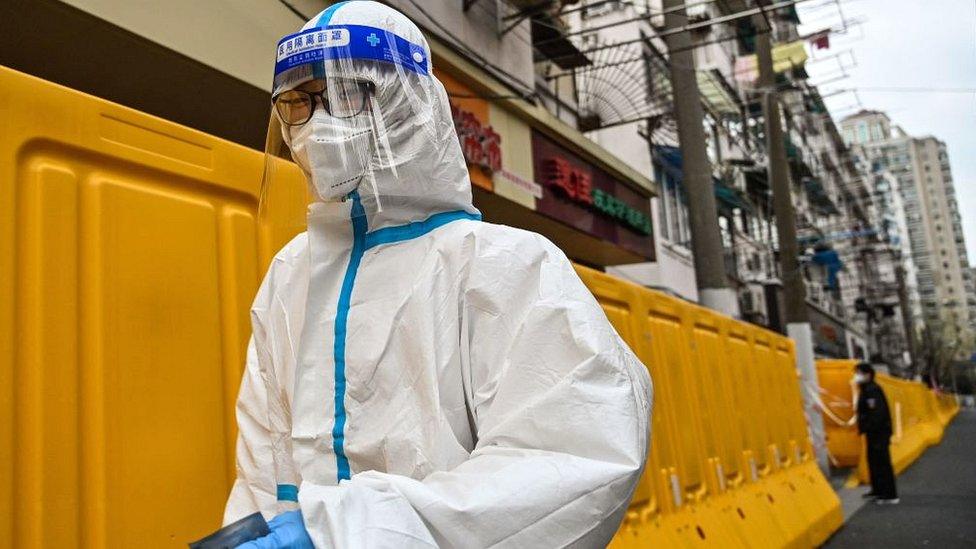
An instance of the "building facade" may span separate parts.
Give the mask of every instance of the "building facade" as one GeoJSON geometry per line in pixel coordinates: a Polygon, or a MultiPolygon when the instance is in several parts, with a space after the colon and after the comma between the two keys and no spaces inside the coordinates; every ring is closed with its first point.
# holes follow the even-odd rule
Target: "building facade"
{"type": "Polygon", "coordinates": [[[874,111],[862,111],[843,119],[842,124],[845,141],[853,145],[877,173],[886,173],[898,183],[906,219],[912,259],[917,269],[916,278],[920,307],[916,309],[916,320],[920,330],[927,329],[942,339],[946,345],[957,346],[960,353],[964,353],[976,326],[976,316],[969,290],[972,284],[958,204],[945,143],[931,136],[912,137],[893,125],[885,113],[874,111]]]}
{"type": "MultiPolygon", "coordinates": [[[[858,356],[865,359],[883,347],[868,334],[883,334],[886,342],[904,340],[904,331],[893,331],[861,310],[866,299],[898,305],[897,284],[878,284],[883,277],[894,279],[895,268],[875,268],[879,260],[893,255],[881,237],[867,230],[885,212],[873,206],[873,193],[862,166],[853,159],[816,88],[808,84],[803,66],[807,54],[795,10],[769,11],[768,22],[772,27],[774,70],[783,89],[780,94],[799,238],[804,251],[801,264],[818,355],[834,357],[858,356]]],[[[592,50],[618,43],[627,53],[591,59],[589,65],[569,71],[558,71],[546,63],[536,64],[542,91],[568,120],[586,121],[585,135],[656,180],[660,191],[653,201],[656,254],[654,261],[611,267],[607,270],[647,286],[662,288],[692,300],[698,300],[690,242],[691,232],[670,80],[671,65],[663,39],[665,7],[661,1],[641,2],[596,2],[592,8],[575,10],[566,19],[571,32],[592,50]]],[[[707,150],[713,178],[728,284],[737,291],[740,317],[777,330],[784,330],[777,238],[769,183],[763,115],[757,81],[753,20],[737,16],[746,6],[741,2],[689,4],[686,8],[694,46],[694,65],[703,108],[707,150]]],[[[896,346],[899,363],[905,362],[903,345],[896,346]]]]}

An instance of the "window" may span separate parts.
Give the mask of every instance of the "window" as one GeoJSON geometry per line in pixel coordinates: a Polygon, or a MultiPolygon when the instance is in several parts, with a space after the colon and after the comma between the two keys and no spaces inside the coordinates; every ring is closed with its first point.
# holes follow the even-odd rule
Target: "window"
{"type": "Polygon", "coordinates": [[[871,127],[871,136],[873,141],[880,141],[883,139],[882,134],[882,129],[880,124],[873,124],[871,127]]]}
{"type": "Polygon", "coordinates": [[[658,201],[658,207],[662,237],[670,242],[684,246],[690,246],[690,229],[687,208],[683,186],[655,163],[654,168],[661,183],[661,195],[658,201]]]}
{"type": "Polygon", "coordinates": [[[857,125],[858,137],[857,141],[860,143],[868,142],[868,134],[867,123],[862,122],[857,125]]]}
{"type": "Polygon", "coordinates": [[[728,218],[720,215],[718,219],[720,230],[720,236],[723,248],[730,248],[733,246],[732,235],[728,218]]]}

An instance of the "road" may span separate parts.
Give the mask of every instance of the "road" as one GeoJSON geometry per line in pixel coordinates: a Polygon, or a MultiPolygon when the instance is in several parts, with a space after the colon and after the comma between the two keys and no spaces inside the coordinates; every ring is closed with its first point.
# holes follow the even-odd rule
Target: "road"
{"type": "Polygon", "coordinates": [[[976,411],[963,409],[949,426],[940,445],[930,448],[898,478],[898,487],[901,503],[896,506],[883,506],[868,504],[860,508],[828,542],[825,547],[831,549],[862,548],[895,548],[936,547],[940,549],[969,548],[976,547],[976,411]]]}

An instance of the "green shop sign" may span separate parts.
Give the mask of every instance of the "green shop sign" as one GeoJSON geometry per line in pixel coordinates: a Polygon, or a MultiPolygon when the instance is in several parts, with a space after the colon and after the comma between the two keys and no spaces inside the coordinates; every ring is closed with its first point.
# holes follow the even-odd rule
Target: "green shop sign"
{"type": "Polygon", "coordinates": [[[625,224],[634,230],[642,234],[647,235],[651,234],[652,229],[651,220],[647,215],[619,199],[611,195],[600,189],[592,189],[591,193],[592,199],[592,207],[600,212],[617,220],[625,224]]]}

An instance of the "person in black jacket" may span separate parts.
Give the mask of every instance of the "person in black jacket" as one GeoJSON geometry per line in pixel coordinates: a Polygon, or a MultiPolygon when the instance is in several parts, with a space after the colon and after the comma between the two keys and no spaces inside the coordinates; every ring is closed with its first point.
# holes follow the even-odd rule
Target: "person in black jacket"
{"type": "Polygon", "coordinates": [[[867,440],[867,458],[872,488],[864,497],[875,497],[878,504],[895,504],[899,502],[889,448],[892,429],[890,413],[888,403],[882,388],[875,382],[875,370],[869,363],[863,362],[856,366],[855,379],[859,386],[859,393],[857,403],[857,422],[859,432],[865,435],[867,440]]]}

